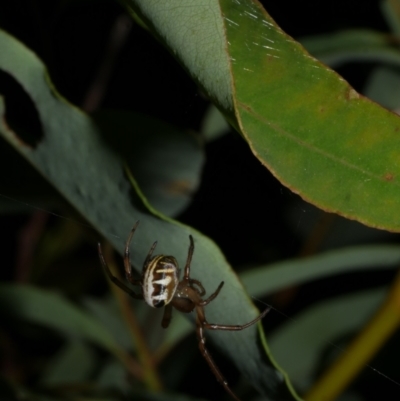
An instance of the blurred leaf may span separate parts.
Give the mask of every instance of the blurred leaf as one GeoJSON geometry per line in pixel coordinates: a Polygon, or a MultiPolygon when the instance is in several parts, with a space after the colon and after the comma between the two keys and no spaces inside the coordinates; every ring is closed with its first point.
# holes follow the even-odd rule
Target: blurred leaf
{"type": "MultiPolygon", "coordinates": [[[[142,0],[124,0],[125,4],[136,12],[153,32],[179,60],[233,125],[241,132],[256,156],[281,182],[308,201],[325,210],[334,212],[369,225],[394,231],[400,231],[400,218],[397,213],[400,205],[399,186],[400,166],[396,157],[400,151],[400,139],[397,133],[400,123],[399,118],[361,96],[335,73],[309,55],[302,46],[283,32],[257,1],[212,0],[199,0],[188,8],[179,0],[171,0],[161,6],[158,1],[142,0]]],[[[382,48],[387,39],[372,33],[368,38],[380,51],[380,62],[383,57],[382,48]]],[[[398,49],[385,49],[386,58],[397,63],[400,58],[398,49]]]]}
{"type": "Polygon", "coordinates": [[[133,400],[148,401],[206,401],[204,398],[190,397],[189,396],[175,393],[158,393],[142,392],[137,391],[129,393],[133,400]]]}
{"type": "Polygon", "coordinates": [[[25,392],[23,389],[16,386],[15,383],[12,383],[5,379],[4,377],[0,376],[0,394],[1,400],[8,401],[17,401],[21,400],[25,396],[26,396],[25,392]]]}
{"type": "Polygon", "coordinates": [[[327,277],[334,275],[358,271],[384,269],[393,268],[398,269],[400,264],[400,247],[395,245],[373,245],[368,247],[364,246],[341,249],[310,257],[285,261],[265,266],[249,269],[240,275],[241,280],[249,293],[255,297],[259,297],[268,295],[292,285],[299,285],[310,281],[327,277]]]}
{"type": "MultiPolygon", "coordinates": [[[[165,357],[166,354],[189,334],[194,331],[193,325],[180,313],[175,313],[168,329],[160,331],[161,320],[156,320],[156,326],[148,324],[148,313],[145,317],[143,312],[155,313],[156,311],[150,310],[146,304],[132,301],[135,315],[143,324],[143,330],[145,334],[147,343],[151,348],[155,347],[154,357],[158,362],[165,357]]],[[[135,349],[135,344],[132,344],[132,339],[128,331],[126,323],[123,321],[120,310],[114,298],[105,299],[85,298],[83,303],[92,315],[93,315],[106,327],[107,327],[119,345],[126,349],[130,350],[135,349]]]]}
{"type": "Polygon", "coordinates": [[[364,401],[365,399],[365,398],[354,392],[347,392],[349,393],[345,393],[340,396],[337,401],[364,401]]]}
{"type": "Polygon", "coordinates": [[[86,297],[83,301],[84,306],[86,307],[90,314],[96,317],[101,322],[104,327],[107,327],[110,332],[122,348],[129,350],[133,349],[132,339],[127,329],[126,323],[123,321],[120,310],[115,301],[115,298],[110,297],[106,299],[99,299],[86,297]]]}
{"type": "MultiPolygon", "coordinates": [[[[32,281],[37,279],[47,273],[49,269],[56,261],[67,257],[73,253],[83,242],[87,233],[82,225],[68,219],[61,219],[55,225],[46,229],[41,238],[41,239],[36,248],[35,255],[35,265],[32,274],[32,281]]],[[[73,276],[73,281],[76,285],[77,278],[73,276]]]]}
{"type": "Polygon", "coordinates": [[[95,354],[88,345],[80,341],[73,340],[66,343],[63,347],[50,361],[42,376],[41,385],[48,386],[53,386],[83,382],[89,380],[91,375],[96,367],[97,363],[95,354]]]}
{"type": "Polygon", "coordinates": [[[399,67],[400,63],[400,53],[398,48],[398,44],[390,35],[370,30],[360,29],[340,31],[330,34],[317,35],[310,37],[305,37],[301,38],[301,43],[311,54],[326,64],[332,67],[337,67],[345,63],[354,62],[377,62],[399,67]]]}
{"type": "Polygon", "coordinates": [[[126,399],[138,401],[199,401],[204,399],[195,398],[182,395],[165,392],[159,393],[153,393],[144,389],[133,388],[127,379],[121,366],[113,361],[111,361],[104,365],[97,379],[97,381],[102,388],[107,389],[116,389],[118,392],[125,393],[126,399]]]}
{"type": "Polygon", "coordinates": [[[100,366],[100,371],[97,377],[96,381],[99,386],[104,389],[115,389],[122,393],[126,393],[131,389],[131,385],[127,379],[126,372],[123,366],[115,360],[110,360],[100,366]]]}
{"type": "MultiPolygon", "coordinates": [[[[356,294],[342,296],[336,299],[323,302],[308,309],[293,320],[289,318],[285,325],[269,335],[270,350],[279,364],[283,365],[294,383],[301,391],[305,391],[312,383],[323,351],[327,345],[337,343],[339,338],[357,331],[369,318],[384,299],[386,291],[379,289],[356,294]]],[[[393,245],[375,245],[355,247],[327,252],[316,256],[286,261],[248,270],[240,276],[249,293],[256,297],[269,295],[292,285],[300,285],[307,282],[339,274],[361,271],[393,268],[398,270],[400,263],[400,247],[393,245]]]]}
{"type": "Polygon", "coordinates": [[[384,17],[387,23],[390,27],[392,32],[398,35],[400,34],[400,4],[399,0],[382,0],[380,3],[381,10],[384,17]]]}
{"type": "MultiPolygon", "coordinates": [[[[335,299],[323,302],[310,308],[272,333],[269,337],[270,348],[277,360],[288,372],[292,380],[301,391],[306,390],[315,379],[314,375],[324,349],[328,346],[336,347],[335,343],[339,338],[356,332],[369,318],[385,298],[387,289],[375,289],[353,294],[342,296],[335,299]]],[[[339,346],[338,351],[343,351],[339,346]]]]}
{"type": "Polygon", "coordinates": [[[167,331],[165,331],[161,345],[157,349],[156,355],[155,355],[157,359],[163,358],[166,353],[167,353],[175,346],[194,330],[193,326],[183,316],[183,314],[176,313],[167,331]]]}
{"type": "Polygon", "coordinates": [[[209,142],[219,138],[221,136],[228,133],[230,131],[230,127],[225,118],[222,114],[214,105],[210,105],[203,119],[202,123],[201,134],[203,135],[207,142],[209,142]]]}
{"type": "Polygon", "coordinates": [[[400,107],[400,68],[396,69],[384,67],[380,67],[375,69],[369,77],[364,91],[365,95],[387,108],[394,111],[400,107]]]}
{"type": "Polygon", "coordinates": [[[118,346],[111,335],[98,321],[72,304],[57,293],[25,285],[0,284],[0,301],[3,306],[1,310],[14,318],[26,320],[56,330],[61,334],[68,337],[71,336],[88,340],[109,351],[114,354],[118,348],[118,346]]]}
{"type": "Polygon", "coordinates": [[[154,118],[130,112],[114,111],[103,111],[96,114],[95,120],[102,132],[104,140],[121,155],[132,171],[136,172],[135,177],[142,191],[153,207],[168,216],[175,216],[183,211],[187,207],[199,185],[202,168],[204,161],[204,154],[199,140],[192,134],[183,132],[168,124],[154,118]]]}
{"type": "MultiPolygon", "coordinates": [[[[0,97],[0,133],[8,141],[48,179],[66,199],[122,253],[126,238],[134,222],[140,219],[141,224],[132,242],[132,263],[138,271],[153,241],[159,240],[156,252],[175,255],[181,263],[186,259],[189,243],[188,234],[194,234],[196,247],[192,265],[192,278],[200,278],[207,292],[214,291],[220,281],[225,281],[226,285],[216,301],[206,307],[208,321],[224,324],[244,324],[257,316],[257,311],[217,246],[210,240],[188,227],[149,215],[144,209],[142,201],[133,190],[124,173],[124,159],[104,144],[96,125],[89,117],[65,101],[55,90],[41,61],[29,50],[14,38],[4,32],[0,32],[0,69],[13,76],[32,99],[43,128],[43,137],[34,146],[26,144],[7,124],[7,115],[4,104],[0,97]]],[[[272,362],[267,361],[263,349],[259,346],[257,328],[253,326],[241,332],[207,332],[207,338],[212,337],[220,348],[226,352],[245,376],[261,391],[268,393],[273,389],[277,399],[292,399],[298,397],[287,388],[287,378],[272,362]]],[[[28,309],[27,318],[36,311],[28,309]]],[[[89,328],[88,336],[94,334],[89,328]]],[[[105,340],[102,336],[97,341],[105,340]]]]}

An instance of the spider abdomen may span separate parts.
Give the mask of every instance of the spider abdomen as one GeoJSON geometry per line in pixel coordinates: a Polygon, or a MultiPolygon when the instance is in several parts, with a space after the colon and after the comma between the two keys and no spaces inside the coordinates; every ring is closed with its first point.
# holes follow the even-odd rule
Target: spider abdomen
{"type": "Polygon", "coordinates": [[[143,280],[143,296],[146,303],[152,307],[159,308],[169,303],[172,299],[179,283],[179,271],[178,264],[175,258],[171,256],[158,255],[151,259],[145,269],[143,280]]]}

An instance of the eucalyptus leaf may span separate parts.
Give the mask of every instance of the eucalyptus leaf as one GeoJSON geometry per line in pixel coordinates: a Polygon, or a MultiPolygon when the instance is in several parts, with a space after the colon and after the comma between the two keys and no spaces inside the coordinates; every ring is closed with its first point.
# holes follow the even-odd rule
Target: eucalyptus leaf
{"type": "Polygon", "coordinates": [[[326,34],[317,35],[310,37],[304,37],[299,40],[305,48],[314,56],[331,67],[338,67],[346,63],[353,62],[376,62],[398,67],[400,64],[400,53],[396,45],[388,34],[366,29],[352,29],[326,34]]]}
{"type": "MultiPolygon", "coordinates": [[[[60,96],[54,88],[43,64],[34,53],[4,31],[0,31],[0,70],[14,77],[31,98],[43,128],[43,137],[34,145],[27,144],[20,136],[7,125],[7,99],[0,98],[0,134],[23,156],[101,233],[122,253],[125,241],[134,222],[140,219],[141,223],[132,241],[131,261],[138,272],[152,243],[158,239],[156,253],[173,254],[182,265],[186,259],[189,245],[189,233],[194,234],[195,248],[192,265],[192,276],[201,280],[208,293],[215,290],[222,280],[226,284],[216,301],[205,307],[209,322],[225,324],[242,324],[256,318],[257,311],[219,249],[211,240],[192,229],[176,223],[169,219],[149,214],[144,206],[145,199],[138,188],[136,193],[126,175],[125,160],[118,152],[107,145],[93,120],[60,96]]],[[[253,326],[240,332],[207,332],[207,337],[212,338],[221,349],[226,352],[238,367],[258,390],[270,394],[273,389],[273,398],[296,399],[294,392],[288,388],[288,378],[265,356],[265,350],[259,345],[257,328],[253,326]]],[[[94,248],[93,257],[98,258],[94,248]]]]}
{"type": "Polygon", "coordinates": [[[185,395],[170,393],[171,394],[165,393],[153,393],[147,392],[141,391],[143,392],[136,391],[138,392],[131,392],[130,395],[133,399],[143,401],[207,401],[203,398],[191,397],[185,395]]]}
{"type": "Polygon", "coordinates": [[[383,15],[387,23],[390,27],[392,32],[396,34],[400,34],[400,9],[399,4],[397,0],[382,0],[380,3],[380,7],[383,15]]]}
{"type": "Polygon", "coordinates": [[[300,391],[305,391],[315,380],[314,374],[318,366],[322,352],[327,347],[335,347],[339,353],[343,350],[339,347],[335,346],[335,342],[342,337],[357,332],[362,325],[366,323],[385,298],[387,290],[380,288],[343,296],[323,302],[306,310],[292,320],[288,320],[286,324],[273,332],[269,337],[270,348],[277,360],[288,371],[290,376],[300,391]]]}
{"type": "Polygon", "coordinates": [[[97,365],[96,356],[95,354],[88,344],[86,344],[81,341],[72,340],[72,341],[67,342],[57,354],[53,356],[44,372],[42,376],[41,384],[45,386],[53,386],[83,382],[88,381],[91,375],[94,371],[97,365]]]}
{"type": "MultiPolygon", "coordinates": [[[[326,347],[334,347],[339,353],[341,348],[334,345],[342,337],[357,332],[379,306],[385,297],[386,289],[375,289],[331,299],[309,308],[294,319],[288,318],[284,325],[269,335],[269,342],[271,351],[278,363],[284,366],[297,388],[304,392],[315,380],[315,373],[320,362],[320,357],[326,347]]],[[[396,245],[374,245],[353,247],[326,252],[322,254],[310,257],[285,261],[266,266],[249,269],[240,276],[249,293],[256,297],[263,297],[288,287],[301,284],[339,274],[388,269],[398,269],[400,261],[400,247],[396,245]]]]}
{"type": "Polygon", "coordinates": [[[212,141],[229,132],[230,131],[230,127],[226,120],[222,114],[214,105],[210,105],[203,119],[202,123],[201,134],[205,137],[208,142],[212,141]]]}
{"type": "Polygon", "coordinates": [[[99,127],[108,146],[116,150],[124,159],[131,170],[135,172],[135,178],[144,194],[153,207],[167,216],[175,216],[182,212],[188,205],[200,182],[200,177],[204,161],[204,153],[199,139],[192,133],[182,131],[168,124],[151,117],[130,112],[114,111],[102,111],[95,114],[95,122],[99,127]]]}
{"type": "Polygon", "coordinates": [[[128,392],[131,387],[129,383],[126,379],[126,374],[124,369],[122,365],[115,360],[109,360],[104,363],[101,367],[99,374],[97,376],[96,381],[100,388],[105,389],[112,389],[117,390],[120,392],[128,392]]]}
{"type": "Polygon", "coordinates": [[[368,270],[387,269],[397,269],[400,262],[400,247],[395,245],[374,245],[366,247],[367,246],[352,247],[326,252],[322,254],[304,258],[284,261],[264,266],[248,269],[240,275],[240,277],[248,292],[256,297],[266,296],[293,285],[299,285],[311,281],[339,274],[368,270]]]}
{"type": "Polygon", "coordinates": [[[120,346],[127,350],[133,350],[133,343],[126,324],[121,315],[121,311],[114,298],[99,299],[90,297],[85,297],[83,300],[83,304],[89,313],[98,319],[112,334],[120,346]]]}
{"type": "Polygon", "coordinates": [[[364,91],[365,95],[391,110],[397,111],[400,106],[400,98],[399,94],[400,86],[400,68],[395,69],[386,67],[377,67],[369,77],[364,91]]]}
{"type": "Polygon", "coordinates": [[[57,331],[68,338],[73,337],[88,340],[112,353],[118,352],[118,346],[113,338],[106,328],[99,323],[96,319],[89,315],[55,292],[36,288],[32,286],[26,285],[0,284],[0,300],[3,312],[16,319],[20,319],[35,323],[57,331]]]}
{"type": "MultiPolygon", "coordinates": [[[[395,231],[400,231],[400,218],[397,212],[400,206],[399,186],[400,168],[397,158],[400,148],[400,139],[397,133],[400,125],[400,118],[358,94],[352,87],[334,72],[306,52],[304,48],[281,30],[258,2],[245,0],[199,0],[193,1],[171,0],[161,5],[158,0],[123,0],[127,7],[135,11],[155,35],[183,65],[230,122],[242,134],[256,157],[285,185],[304,199],[325,210],[334,212],[374,227],[395,231]]],[[[395,48],[385,48],[380,57],[398,63],[400,52],[395,48]]],[[[388,40],[373,34],[371,40],[380,50],[388,40]]]]}

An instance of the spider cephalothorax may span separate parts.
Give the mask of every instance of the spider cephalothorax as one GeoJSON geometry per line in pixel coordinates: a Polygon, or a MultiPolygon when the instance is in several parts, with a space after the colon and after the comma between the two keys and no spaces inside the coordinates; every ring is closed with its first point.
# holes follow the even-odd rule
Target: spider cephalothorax
{"type": "Polygon", "coordinates": [[[100,243],[98,245],[100,260],[110,280],[135,299],[144,299],[147,304],[155,308],[165,307],[162,323],[162,327],[167,328],[171,320],[173,307],[182,312],[189,313],[196,309],[196,331],[200,350],[217,379],[234,399],[240,401],[238,397],[234,394],[206,348],[205,343],[204,329],[236,331],[242,330],[256,323],[266,315],[270,308],[263,311],[257,318],[243,325],[225,325],[208,323],[205,316],[204,307],[216,298],[225,282],[221,282],[215,292],[203,301],[203,297],[206,292],[200,281],[190,278],[190,266],[194,250],[193,236],[189,235],[190,243],[187,259],[182,280],[179,280],[179,269],[177,261],[174,257],[170,256],[159,255],[152,257],[157,241],[153,244],[143,264],[142,275],[140,279],[133,279],[129,248],[133,235],[139,223],[139,220],[132,229],[126,243],[124,261],[126,279],[133,285],[140,285],[143,293],[136,293],[117,278],[113,276],[106,263],[103,255],[100,243]]]}

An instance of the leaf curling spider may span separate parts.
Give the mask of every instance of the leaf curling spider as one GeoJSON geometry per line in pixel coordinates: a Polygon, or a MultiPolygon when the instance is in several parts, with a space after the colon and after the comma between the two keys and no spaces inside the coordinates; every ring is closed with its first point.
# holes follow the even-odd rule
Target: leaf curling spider
{"type": "Polygon", "coordinates": [[[200,351],[217,379],[234,400],[241,401],[233,392],[205,346],[206,340],[204,334],[204,329],[215,330],[240,331],[260,321],[269,311],[270,307],[264,310],[258,317],[243,325],[225,325],[208,323],[205,316],[204,307],[216,298],[224,284],[223,280],[214,292],[206,299],[201,298],[207,293],[199,280],[190,278],[190,267],[194,250],[194,244],[193,237],[189,234],[190,244],[185,266],[183,279],[179,280],[180,271],[177,261],[173,256],[158,255],[151,257],[158,241],[153,243],[144,261],[141,278],[133,279],[129,247],[133,236],[139,224],[138,220],[131,231],[126,242],[124,257],[125,274],[127,281],[133,285],[141,286],[142,293],[137,293],[132,290],[116,277],[112,275],[103,255],[100,242],[98,245],[98,251],[101,263],[110,280],[134,299],[144,299],[149,306],[156,308],[165,307],[161,325],[166,329],[171,321],[173,307],[184,313],[189,313],[196,309],[196,330],[200,351]]]}

